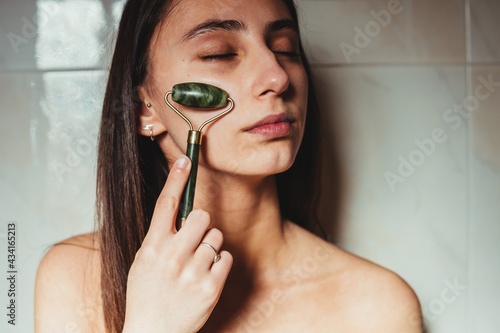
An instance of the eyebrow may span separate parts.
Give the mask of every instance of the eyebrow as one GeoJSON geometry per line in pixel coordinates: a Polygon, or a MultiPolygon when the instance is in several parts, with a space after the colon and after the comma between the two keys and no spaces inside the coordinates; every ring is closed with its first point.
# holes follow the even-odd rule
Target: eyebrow
{"type": "MultiPolygon", "coordinates": [[[[247,26],[243,22],[235,20],[224,20],[212,19],[204,22],[198,25],[191,29],[182,37],[181,41],[186,41],[202,35],[206,33],[217,31],[247,31],[247,26]]],[[[276,21],[270,22],[267,26],[267,31],[274,32],[281,30],[290,29],[296,32],[300,32],[298,28],[297,23],[292,20],[288,19],[283,19],[276,21]]]]}
{"type": "Polygon", "coordinates": [[[182,41],[186,41],[194,38],[209,32],[218,31],[220,30],[225,31],[244,31],[248,29],[242,22],[234,20],[221,20],[213,19],[204,22],[198,25],[191,29],[182,37],[182,41]]]}
{"type": "Polygon", "coordinates": [[[273,32],[279,31],[281,30],[290,29],[298,33],[300,31],[296,22],[290,19],[283,19],[281,20],[275,21],[268,24],[267,29],[268,31],[273,32]]]}

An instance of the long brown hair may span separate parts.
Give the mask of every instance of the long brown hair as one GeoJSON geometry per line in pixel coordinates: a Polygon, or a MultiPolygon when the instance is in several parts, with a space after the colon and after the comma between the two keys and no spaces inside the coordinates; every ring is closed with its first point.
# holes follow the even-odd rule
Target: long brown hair
{"type": "MultiPolygon", "coordinates": [[[[141,102],[136,92],[138,87],[144,84],[148,74],[148,53],[151,41],[156,29],[167,16],[172,7],[171,0],[128,0],[125,5],[120,24],[106,90],[99,136],[97,176],[97,217],[101,258],[101,281],[104,316],[107,332],[122,332],[124,320],[127,276],[136,254],[148,230],[156,201],[168,174],[168,167],[163,153],[156,143],[137,134],[139,109],[141,102]]],[[[283,216],[310,230],[319,225],[317,217],[320,180],[320,122],[315,92],[310,77],[310,70],[301,45],[300,50],[309,79],[309,91],[308,110],[304,138],[293,166],[285,172],[276,176],[280,206],[283,216]]],[[[297,14],[292,0],[284,0],[293,18],[297,23],[297,14]]]]}

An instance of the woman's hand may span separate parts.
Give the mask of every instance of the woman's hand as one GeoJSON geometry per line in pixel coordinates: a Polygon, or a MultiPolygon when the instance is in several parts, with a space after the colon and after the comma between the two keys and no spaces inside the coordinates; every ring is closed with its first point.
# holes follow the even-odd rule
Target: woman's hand
{"type": "Polygon", "coordinates": [[[215,252],[209,247],[200,243],[205,242],[219,252],[223,240],[222,233],[216,229],[209,229],[210,215],[202,210],[193,210],[181,229],[177,232],[175,226],[177,210],[184,186],[188,178],[191,162],[185,155],[176,161],[170,172],[165,185],[157,201],[150,227],[141,247],[137,253],[128,276],[124,333],[135,332],[154,332],[185,333],[198,331],[208,319],[219,298],[232,264],[232,256],[226,251],[220,252],[220,260],[214,264],[215,252]]]}

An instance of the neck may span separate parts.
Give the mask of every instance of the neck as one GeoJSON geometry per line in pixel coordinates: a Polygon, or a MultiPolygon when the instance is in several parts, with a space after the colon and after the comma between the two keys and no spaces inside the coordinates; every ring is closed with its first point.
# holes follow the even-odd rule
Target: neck
{"type": "Polygon", "coordinates": [[[197,185],[194,207],[203,209],[209,212],[211,216],[211,226],[221,230],[224,236],[223,248],[231,253],[234,259],[233,271],[237,270],[257,276],[275,275],[273,271],[278,269],[285,246],[285,233],[284,222],[281,217],[276,184],[274,176],[254,178],[218,174],[214,175],[200,167],[198,174],[197,185]]]}

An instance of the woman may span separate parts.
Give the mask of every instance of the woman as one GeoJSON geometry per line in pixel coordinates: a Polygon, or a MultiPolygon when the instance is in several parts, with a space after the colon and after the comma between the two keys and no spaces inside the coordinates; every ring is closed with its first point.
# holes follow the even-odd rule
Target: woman
{"type": "MultiPolygon", "coordinates": [[[[318,117],[307,65],[300,42],[296,13],[291,1],[261,0],[251,1],[211,0],[147,1],[131,0],[125,5],[106,93],[99,141],[98,192],[99,232],[69,239],[50,250],[40,264],[36,284],[35,325],[38,332],[68,331],[75,332],[422,332],[419,303],[411,288],[394,273],[343,251],[305,230],[313,228],[318,169],[318,117]],[[179,231],[175,229],[177,207],[192,164],[185,155],[187,127],[183,120],[166,107],[162,97],[175,83],[202,82],[222,87],[235,102],[234,111],[205,128],[198,174],[195,208],[179,231]]],[[[200,112],[184,107],[183,111],[196,128],[212,115],[211,111],[200,112]]]]}

